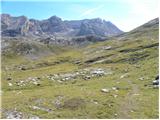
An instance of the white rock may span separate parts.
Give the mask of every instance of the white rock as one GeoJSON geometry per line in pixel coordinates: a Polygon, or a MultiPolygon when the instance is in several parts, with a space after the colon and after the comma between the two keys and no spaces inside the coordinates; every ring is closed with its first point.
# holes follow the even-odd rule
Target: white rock
{"type": "Polygon", "coordinates": [[[139,80],[144,80],[144,77],[140,77],[142,78],[139,78],[139,80]]]}
{"type": "Polygon", "coordinates": [[[35,110],[38,110],[41,109],[37,106],[33,106],[31,107],[35,110]]]}
{"type": "Polygon", "coordinates": [[[76,72],[76,75],[79,75],[79,72],[76,72]]]}
{"type": "Polygon", "coordinates": [[[103,88],[105,89],[101,89],[102,92],[107,93],[111,90],[107,89],[103,88]]]}
{"type": "Polygon", "coordinates": [[[117,90],[117,87],[112,87],[112,90],[117,90]]]}
{"type": "Polygon", "coordinates": [[[65,80],[69,80],[71,78],[68,77],[66,78],[65,79],[65,80]]]}
{"type": "Polygon", "coordinates": [[[35,85],[39,85],[41,84],[36,81],[34,81],[33,84],[35,85]]]}
{"type": "Polygon", "coordinates": [[[113,47],[109,46],[105,46],[101,49],[108,50],[112,48],[113,47]]]}
{"type": "Polygon", "coordinates": [[[135,94],[137,93],[133,94],[133,95],[137,96],[141,94],[135,94]]]}
{"type": "Polygon", "coordinates": [[[20,81],[20,83],[24,83],[24,81],[20,81]]]}
{"type": "Polygon", "coordinates": [[[117,95],[113,95],[114,98],[117,98],[119,96],[117,95]]]}
{"type": "Polygon", "coordinates": [[[94,74],[101,75],[105,74],[105,73],[102,69],[98,69],[90,72],[92,73],[90,74],[94,74]]]}
{"type": "Polygon", "coordinates": [[[128,74],[127,73],[122,75],[121,74],[120,79],[121,79],[127,76],[128,74]]]}
{"type": "Polygon", "coordinates": [[[33,77],[32,81],[36,81],[35,77],[34,79],[33,77]]]}
{"type": "Polygon", "coordinates": [[[8,83],[9,86],[13,86],[13,84],[12,83],[8,83]]]}

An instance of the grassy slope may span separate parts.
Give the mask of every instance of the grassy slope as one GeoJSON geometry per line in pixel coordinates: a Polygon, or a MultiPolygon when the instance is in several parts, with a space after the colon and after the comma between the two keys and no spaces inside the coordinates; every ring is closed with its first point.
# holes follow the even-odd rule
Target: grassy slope
{"type": "MultiPolygon", "coordinates": [[[[150,32],[149,30],[147,35],[140,36],[135,37],[133,32],[133,37],[128,36],[119,41],[117,39],[93,44],[83,49],[79,50],[69,50],[60,54],[42,58],[36,61],[29,60],[21,57],[2,57],[2,91],[3,89],[2,98],[2,108],[4,111],[16,109],[24,114],[26,118],[30,115],[35,115],[41,118],[158,118],[158,89],[154,89],[148,86],[143,86],[146,84],[150,84],[155,77],[158,73],[158,47],[156,43],[158,43],[158,38],[154,36],[158,36],[158,30],[154,30],[150,32]],[[89,67],[110,69],[114,72],[110,75],[108,75],[101,77],[93,78],[90,80],[86,81],[81,78],[77,78],[76,80],[62,83],[51,81],[45,78],[41,78],[41,85],[37,86],[30,84],[21,87],[14,85],[12,87],[8,86],[8,82],[14,83],[14,82],[25,79],[29,77],[41,77],[45,75],[56,73],[66,73],[89,67]],[[63,107],[58,110],[53,103],[57,98],[57,96],[65,96],[61,101],[63,105],[68,100],[72,98],[79,98],[84,100],[85,102],[82,106],[78,106],[78,108],[73,110],[67,107],[63,107]],[[52,111],[48,112],[41,110],[32,110],[29,106],[37,105],[39,104],[35,101],[39,99],[43,99],[41,106],[52,109],[52,111]],[[100,90],[103,88],[111,88],[114,86],[121,88],[117,91],[112,90],[111,92],[107,93],[102,93],[100,90]],[[24,65],[28,67],[28,69],[24,71],[17,69],[16,65],[24,65]],[[111,50],[103,50],[102,47],[105,46],[112,46],[111,50]],[[10,81],[6,80],[9,74],[14,79],[10,81]],[[75,64],[75,60],[80,60],[82,64],[75,64]],[[123,78],[119,77],[127,73],[127,76],[123,78]],[[95,62],[103,59],[103,62],[95,63],[95,62]],[[3,69],[7,66],[10,69],[8,70],[3,69]],[[144,76],[144,80],[140,80],[138,79],[144,76]],[[152,34],[153,38],[154,39],[150,39],[151,36],[148,34],[152,34]],[[96,105],[93,101],[97,101],[96,105]],[[119,95],[115,98],[114,95],[119,95]],[[91,60],[93,62],[86,62],[91,60]],[[151,48],[150,45],[154,45],[151,48]]],[[[3,113],[1,117],[5,117],[3,113]]]]}

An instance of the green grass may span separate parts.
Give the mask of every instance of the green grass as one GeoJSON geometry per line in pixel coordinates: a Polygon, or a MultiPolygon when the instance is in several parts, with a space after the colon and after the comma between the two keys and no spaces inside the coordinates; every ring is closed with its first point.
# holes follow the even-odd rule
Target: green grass
{"type": "MultiPolygon", "coordinates": [[[[2,108],[5,111],[16,109],[24,114],[25,118],[29,118],[30,115],[35,115],[41,118],[147,118],[158,119],[158,90],[144,85],[151,84],[158,73],[158,46],[146,48],[145,47],[159,42],[157,39],[150,40],[142,36],[135,38],[137,39],[123,40],[111,40],[93,44],[82,49],[73,49],[69,48],[56,54],[51,55],[34,60],[27,59],[22,56],[14,56],[13,54],[6,56],[2,56],[2,108]],[[80,77],[74,80],[60,83],[56,81],[52,81],[42,77],[49,74],[66,73],[71,73],[84,68],[96,68],[111,69],[112,74],[100,77],[95,77],[88,80],[84,80],[80,77]],[[14,83],[29,77],[41,77],[40,86],[36,86],[32,84],[27,85],[22,87],[14,85],[10,87],[8,86],[8,82],[14,83]],[[71,109],[63,106],[67,101],[73,99],[77,100],[82,99],[84,102],[75,109],[71,109]],[[57,96],[61,96],[65,97],[61,101],[62,107],[56,108],[53,102],[57,99],[57,96]],[[39,106],[51,109],[53,111],[49,112],[41,110],[34,110],[28,106],[39,106]],[[111,90],[109,93],[100,92],[102,88],[111,89],[115,86],[120,88],[118,91],[111,90]],[[86,63],[87,60],[96,60],[97,56],[99,60],[105,59],[105,61],[98,63],[90,62],[92,63],[86,63]],[[102,46],[112,46],[113,49],[109,50],[102,50],[102,46]],[[26,65],[28,69],[22,70],[17,69],[17,67],[22,65],[26,65]],[[43,98],[43,102],[39,104],[35,101],[43,98]],[[9,81],[5,80],[9,75],[13,80],[9,81]],[[81,63],[79,64],[75,63],[78,59],[81,63]],[[144,76],[144,80],[140,80],[138,79],[144,76]],[[127,75],[123,78],[120,77],[127,73],[127,75]],[[113,96],[117,94],[117,98],[113,96]],[[124,50],[127,52],[120,52],[124,50]],[[7,67],[10,69],[3,69],[7,67]]],[[[5,118],[5,114],[3,112],[1,117],[5,118]]],[[[157,36],[157,31],[153,33],[157,36]]],[[[71,105],[75,103],[71,101],[71,105]]]]}

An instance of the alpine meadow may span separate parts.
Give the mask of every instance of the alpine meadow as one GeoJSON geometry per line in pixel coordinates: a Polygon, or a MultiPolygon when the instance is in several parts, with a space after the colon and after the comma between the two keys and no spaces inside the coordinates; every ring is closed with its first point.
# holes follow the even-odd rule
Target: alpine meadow
{"type": "MultiPolygon", "coordinates": [[[[65,9],[71,9],[71,7],[65,8],[60,7],[58,3],[52,1],[53,7],[49,6],[46,2],[34,1],[32,7],[35,3],[35,10],[30,6],[34,15],[45,15],[43,8],[36,8],[40,4],[45,7],[56,9],[48,18],[40,19],[36,17],[31,17],[25,12],[28,8],[21,10],[20,3],[26,4],[26,7],[32,4],[24,1],[2,1],[1,24],[1,110],[1,118],[4,119],[158,119],[159,117],[159,42],[159,20],[158,16],[147,20],[142,24],[134,27],[130,30],[125,32],[119,28],[117,22],[111,22],[109,17],[104,19],[100,12],[112,8],[106,7],[109,0],[104,2],[106,4],[99,3],[101,6],[87,11],[80,15],[81,19],[77,19],[75,14],[65,12],[65,9]],[[10,2],[14,3],[15,9],[12,8],[13,13],[9,11],[9,7],[10,2]],[[72,16],[76,19],[65,19],[65,15],[72,16]],[[39,14],[34,12],[39,9],[39,14]],[[63,15],[58,13],[62,11],[63,15]]],[[[95,1],[90,0],[85,4],[81,4],[82,1],[77,3],[80,7],[71,11],[79,13],[81,7],[90,7],[95,1]]],[[[127,24],[133,23],[126,18],[127,24]]],[[[65,0],[60,5],[65,5],[65,0]]],[[[137,21],[142,19],[137,17],[137,21]]],[[[121,18],[118,18],[120,24],[121,18]]],[[[145,0],[151,2],[153,0],[145,0]]],[[[66,6],[70,6],[67,2],[66,6]]],[[[106,11],[106,15],[110,16],[106,11]]],[[[116,14],[114,12],[110,14],[116,14]]]]}

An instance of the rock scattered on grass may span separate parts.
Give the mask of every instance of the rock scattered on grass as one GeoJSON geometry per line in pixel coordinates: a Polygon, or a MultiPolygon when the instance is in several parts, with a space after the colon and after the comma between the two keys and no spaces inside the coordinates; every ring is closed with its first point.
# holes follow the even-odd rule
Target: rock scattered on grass
{"type": "Polygon", "coordinates": [[[91,102],[97,105],[99,104],[97,100],[93,100],[92,98],[91,102]]]}
{"type": "Polygon", "coordinates": [[[108,93],[112,90],[116,91],[116,92],[121,88],[117,87],[113,86],[115,87],[110,88],[112,89],[106,88],[101,89],[101,92],[108,93]]]}
{"type": "Polygon", "coordinates": [[[112,90],[118,91],[120,89],[117,87],[112,87],[112,90]]]}
{"type": "Polygon", "coordinates": [[[124,78],[128,76],[128,73],[126,73],[122,75],[121,74],[120,79],[124,78]]]}
{"type": "Polygon", "coordinates": [[[54,74],[46,75],[47,79],[54,81],[63,82],[71,80],[75,80],[77,78],[81,78],[85,80],[88,80],[94,77],[98,77],[103,76],[109,74],[111,74],[111,71],[108,71],[101,68],[87,68],[85,69],[84,69],[77,71],[69,73],[54,74]]]}
{"type": "Polygon", "coordinates": [[[8,83],[8,87],[9,85],[10,87],[14,85],[12,83],[8,83]]]}
{"type": "Polygon", "coordinates": [[[101,88],[101,92],[108,93],[111,91],[108,89],[103,88],[102,90],[101,88]]]}
{"type": "Polygon", "coordinates": [[[143,79],[144,81],[144,77],[142,77],[138,79],[142,81],[143,79]]]}
{"type": "Polygon", "coordinates": [[[157,76],[153,82],[153,85],[159,85],[159,76],[157,76]]]}
{"type": "Polygon", "coordinates": [[[153,80],[152,85],[153,83],[153,88],[159,88],[159,76],[160,75],[156,76],[155,80],[153,80]]]}
{"type": "Polygon", "coordinates": [[[9,111],[5,112],[6,119],[22,119],[23,117],[23,116],[22,112],[18,112],[17,110],[12,110],[14,111],[9,111]]]}
{"type": "Polygon", "coordinates": [[[54,106],[57,108],[61,108],[62,106],[62,101],[65,97],[61,95],[57,95],[59,96],[56,96],[56,98],[53,102],[54,106]]]}
{"type": "Polygon", "coordinates": [[[29,77],[26,79],[17,81],[16,84],[16,85],[21,87],[24,86],[29,85],[27,84],[32,84],[38,86],[42,85],[40,83],[40,77],[29,77]]]}
{"type": "Polygon", "coordinates": [[[109,50],[113,47],[111,46],[103,46],[102,49],[105,50],[109,50]]]}
{"type": "Polygon", "coordinates": [[[115,95],[112,96],[115,98],[117,98],[119,96],[115,94],[115,95]]]}
{"type": "Polygon", "coordinates": [[[32,108],[34,110],[41,110],[47,112],[51,112],[53,110],[48,108],[36,106],[30,106],[30,108],[32,108]]]}

